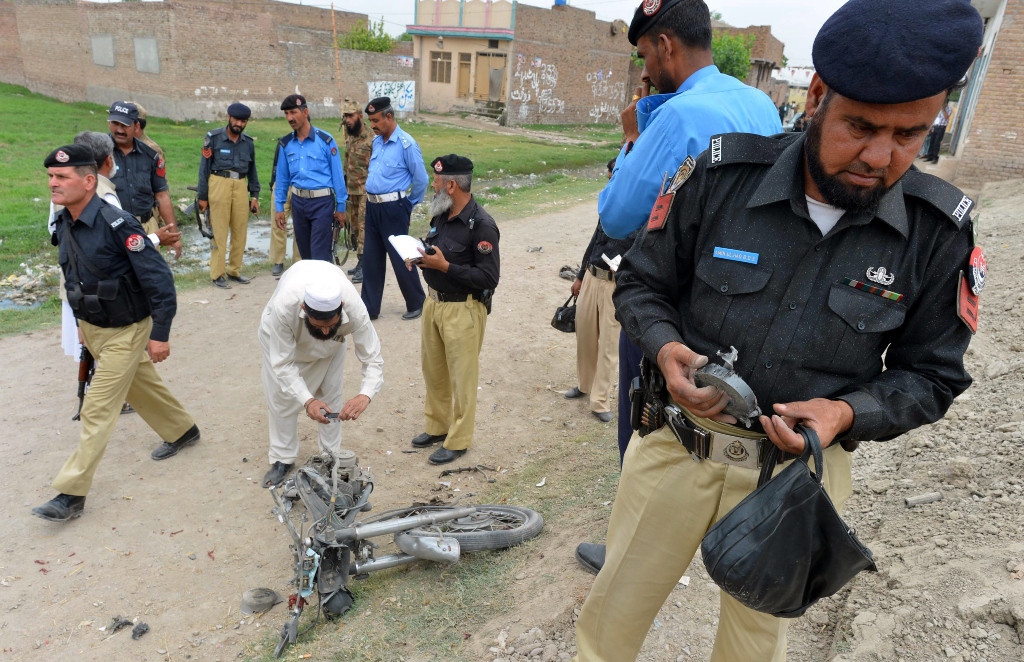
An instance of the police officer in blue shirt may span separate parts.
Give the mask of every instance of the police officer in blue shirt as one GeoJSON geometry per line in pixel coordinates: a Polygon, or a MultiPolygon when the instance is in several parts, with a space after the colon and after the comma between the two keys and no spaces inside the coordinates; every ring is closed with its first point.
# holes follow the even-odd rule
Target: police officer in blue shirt
{"type": "Polygon", "coordinates": [[[372,99],[365,109],[372,129],[375,134],[366,185],[365,240],[363,259],[363,282],[361,295],[372,320],[379,316],[385,279],[385,253],[391,258],[393,270],[406,303],[407,311],[401,318],[409,321],[420,317],[425,297],[417,267],[407,270],[403,260],[388,240],[388,236],[408,234],[412,208],[423,200],[428,181],[420,148],[414,139],[397,125],[389,97],[372,99]]]}
{"type": "MultiPolygon", "coordinates": [[[[782,132],[778,111],[768,95],[720,72],[713,63],[711,47],[712,34],[710,12],[703,0],[646,0],[636,10],[627,35],[645,64],[644,82],[652,84],[661,94],[647,96],[648,85],[637,89],[632,102],[621,114],[625,141],[608,184],[599,195],[598,212],[605,234],[622,240],[645,224],[666,176],[670,178],[684,162],[706,150],[713,135],[732,132],[772,135],[782,132]]],[[[619,342],[619,394],[628,394],[631,382],[638,377],[642,351],[621,331],[619,342]]],[[[621,461],[632,434],[629,398],[619,397],[618,441],[621,461]]],[[[577,559],[595,573],[603,561],[604,547],[585,543],[577,549],[577,559]]]]}
{"type": "Polygon", "coordinates": [[[331,135],[311,125],[306,100],[302,95],[294,94],[288,96],[280,105],[294,133],[281,139],[274,188],[275,222],[279,229],[286,230],[287,222],[283,207],[290,191],[292,195],[292,216],[296,242],[302,259],[333,260],[332,223],[344,224],[347,192],[337,143],[331,135]]]}

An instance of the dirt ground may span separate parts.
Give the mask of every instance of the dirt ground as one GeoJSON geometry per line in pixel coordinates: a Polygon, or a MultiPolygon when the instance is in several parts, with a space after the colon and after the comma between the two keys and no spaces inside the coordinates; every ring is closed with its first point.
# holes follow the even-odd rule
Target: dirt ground
{"type": "MultiPolygon", "coordinates": [[[[29,509],[51,497],[50,480],[77,442],[77,425],[72,422],[77,364],[61,355],[57,329],[0,340],[5,369],[0,376],[0,452],[9,466],[0,501],[0,660],[234,660],[283,621],[280,606],[259,622],[241,616],[238,602],[245,589],[266,585],[284,593],[291,573],[287,534],[270,512],[272,500],[256,486],[267,467],[266,413],[258,373],[257,319],[276,282],[266,274],[247,287],[191,290],[180,295],[170,360],[158,369],[204,431],[202,443],[167,461],[155,464],[148,455],[159,439],[134,415],[121,419],[81,518],[63,526],[32,518],[29,509]],[[147,622],[152,630],[140,640],[99,630],[116,615],[147,622]]],[[[966,359],[975,382],[943,421],[890,442],[861,445],[854,463],[854,492],[843,514],[874,552],[880,573],[861,575],[836,597],[822,602],[790,625],[789,660],[870,660],[1006,662],[1024,659],[1024,517],[1024,395],[1021,378],[1024,367],[1024,266],[1024,240],[1017,225],[1024,187],[1019,181],[984,189],[980,240],[989,256],[990,278],[982,300],[981,328],[966,359]],[[941,491],[942,501],[908,509],[903,497],[941,491]]],[[[513,475],[566,436],[567,418],[575,422],[571,434],[596,438],[615,465],[614,426],[599,425],[579,403],[566,403],[557,392],[574,382],[574,338],[549,328],[553,308],[564,301],[569,283],[556,277],[559,266],[578,261],[596,219],[591,202],[515,221],[501,221],[503,277],[488,324],[482,360],[476,443],[466,460],[502,465],[513,475]]],[[[574,653],[573,617],[593,580],[571,558],[580,539],[602,540],[609,504],[596,503],[561,526],[548,526],[509,592],[515,608],[473,632],[469,657],[481,660],[566,660],[574,653]]],[[[376,476],[375,510],[427,499],[437,482],[437,469],[427,465],[425,454],[403,454],[411,437],[421,431],[423,386],[419,368],[419,322],[402,322],[400,297],[390,278],[378,327],[385,357],[385,387],[360,421],[345,425],[344,442],[376,476]]],[[[717,592],[696,560],[660,613],[639,659],[658,661],[708,660],[717,622],[717,592]]],[[[304,456],[316,449],[313,424],[300,420],[304,456]]],[[[346,370],[346,393],[357,392],[358,367],[351,354],[346,370]]]]}

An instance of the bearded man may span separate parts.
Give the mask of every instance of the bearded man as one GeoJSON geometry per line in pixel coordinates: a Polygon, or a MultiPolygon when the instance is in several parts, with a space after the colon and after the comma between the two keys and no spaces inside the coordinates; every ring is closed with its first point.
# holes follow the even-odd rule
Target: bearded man
{"type": "Polygon", "coordinates": [[[336,455],[341,447],[340,420],[357,420],[383,385],[383,363],[379,339],[358,293],[340,268],[328,261],[304,260],[293,265],[281,278],[262,315],[258,336],[263,352],[262,379],[269,411],[270,430],[269,470],[263,480],[263,487],[273,487],[282,483],[298,457],[297,414],[303,410],[309,418],[319,423],[319,449],[336,455]],[[344,362],[350,335],[353,341],[356,356],[362,365],[362,381],[359,393],[342,406],[344,362]]]}

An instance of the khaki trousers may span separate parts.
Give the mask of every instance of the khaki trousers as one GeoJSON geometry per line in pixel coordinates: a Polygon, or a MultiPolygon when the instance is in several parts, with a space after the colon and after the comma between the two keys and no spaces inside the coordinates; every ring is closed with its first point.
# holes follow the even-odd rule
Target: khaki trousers
{"type": "Polygon", "coordinates": [[[424,302],[423,312],[421,352],[422,370],[426,386],[425,411],[426,424],[425,431],[431,435],[448,434],[444,447],[450,450],[464,450],[471,446],[474,431],[479,371],[479,355],[482,345],[487,319],[486,306],[471,297],[464,302],[438,302],[429,297],[424,302]]]}
{"type": "Polygon", "coordinates": [[[154,215],[149,220],[142,224],[143,229],[146,234],[153,234],[157,232],[160,226],[160,218],[158,215],[154,215]]]}
{"type": "Polygon", "coordinates": [[[618,348],[620,325],[616,319],[612,297],[615,287],[614,282],[596,278],[588,269],[584,276],[577,305],[576,322],[578,384],[580,391],[590,395],[590,406],[592,411],[600,413],[611,411],[610,398],[612,386],[618,376],[618,348]]]}
{"type": "MultiPolygon", "coordinates": [[[[609,523],[606,560],[588,596],[577,623],[578,662],[625,662],[636,659],[654,618],[688,566],[708,529],[757,487],[758,471],[708,460],[695,462],[667,426],[645,437],[634,434],[626,452],[618,490],[609,523]]],[[[786,630],[789,621],[748,609],[722,591],[718,627],[711,662],[784,662],[786,653],[786,630]]],[[[837,444],[824,450],[824,486],[840,512],[851,491],[851,456],[837,444]]]]}
{"type": "Polygon", "coordinates": [[[249,213],[249,199],[247,179],[233,179],[212,175],[208,179],[209,187],[208,197],[210,212],[210,219],[214,237],[211,243],[210,274],[212,281],[226,275],[237,277],[240,273],[247,237],[247,225],[249,213]],[[230,254],[225,268],[225,259],[230,234],[230,254]]]}
{"type": "Polygon", "coordinates": [[[349,193],[346,205],[347,217],[357,248],[357,255],[361,256],[363,254],[365,229],[365,212],[366,196],[363,194],[353,194],[349,193]]]}
{"type": "Polygon", "coordinates": [[[137,323],[119,328],[103,328],[79,321],[85,344],[96,360],[95,372],[82,407],[79,445],[51,484],[59,493],[85,497],[91,486],[94,475],[119,418],[123,403],[127,400],[147,424],[165,441],[173,443],[196,423],[162,381],[146,351],[153,320],[148,317],[137,323]]]}
{"type": "MultiPolygon", "coordinates": [[[[269,255],[271,264],[284,264],[286,255],[287,231],[279,229],[276,224],[272,221],[271,239],[269,255]]],[[[293,263],[302,260],[293,234],[292,247],[293,263]]],[[[291,193],[289,192],[284,205],[284,214],[288,220],[291,216],[291,193]]]]}

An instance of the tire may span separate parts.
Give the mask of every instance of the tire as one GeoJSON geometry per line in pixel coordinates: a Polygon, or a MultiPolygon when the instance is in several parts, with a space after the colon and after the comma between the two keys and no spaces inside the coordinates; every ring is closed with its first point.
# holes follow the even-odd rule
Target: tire
{"type": "MultiPolygon", "coordinates": [[[[459,540],[461,551],[467,552],[502,549],[513,547],[539,535],[543,527],[543,519],[540,513],[524,508],[494,505],[475,506],[477,513],[474,517],[439,523],[438,527],[445,537],[449,537],[459,540]],[[479,526],[481,530],[472,530],[479,526]]],[[[438,536],[437,530],[417,528],[405,532],[411,536],[438,536]]],[[[443,510],[445,508],[425,508],[419,512],[443,510]]]]}

